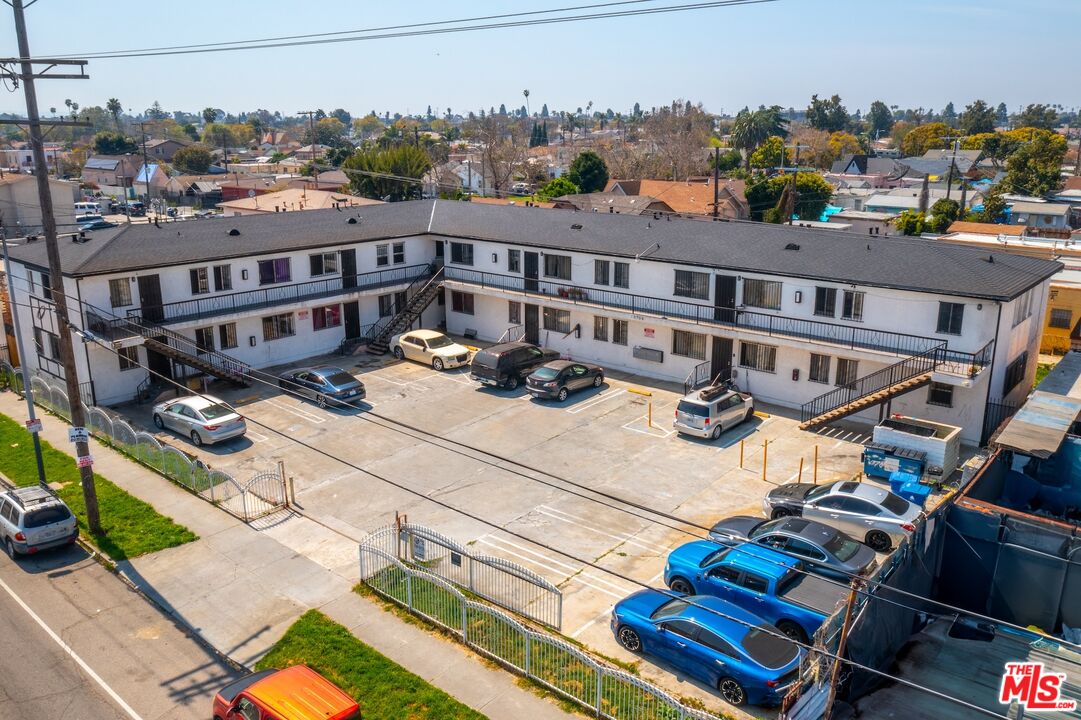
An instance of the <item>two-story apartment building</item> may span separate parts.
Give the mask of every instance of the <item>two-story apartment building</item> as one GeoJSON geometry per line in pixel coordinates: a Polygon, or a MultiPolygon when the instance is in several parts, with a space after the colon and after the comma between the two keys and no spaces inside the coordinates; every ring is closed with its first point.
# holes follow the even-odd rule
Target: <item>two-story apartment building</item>
{"type": "MultiPolygon", "coordinates": [[[[390,316],[426,281],[442,281],[444,303],[433,303],[415,322],[488,341],[518,334],[573,357],[649,377],[690,384],[728,375],[762,402],[800,409],[810,426],[858,411],[872,420],[883,408],[868,401],[889,399],[892,411],[962,425],[967,441],[980,441],[988,403],[1018,401],[1032,384],[1049,279],[1062,265],[1052,261],[902,237],[878,238],[806,228],[595,213],[557,213],[540,209],[440,201],[417,201],[359,208],[251,216],[168,226],[136,225],[61,246],[68,292],[85,326],[109,338],[132,359],[176,375],[178,359],[163,346],[182,336],[196,354],[223,353],[243,366],[259,367],[295,361],[336,348],[344,339],[370,336],[372,325],[390,316]]],[[[79,351],[82,377],[90,379],[99,404],[130,400],[147,373],[90,342],[79,351]]],[[[41,276],[47,262],[41,241],[13,247],[16,291],[34,290],[31,304],[43,302],[41,276]]],[[[25,308],[24,328],[38,348],[37,368],[56,374],[48,314],[25,308]]]]}

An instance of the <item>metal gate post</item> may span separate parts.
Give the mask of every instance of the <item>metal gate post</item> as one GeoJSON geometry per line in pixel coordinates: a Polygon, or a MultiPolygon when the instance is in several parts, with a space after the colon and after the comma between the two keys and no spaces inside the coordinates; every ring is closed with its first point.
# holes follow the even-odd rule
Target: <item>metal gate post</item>
{"type": "Polygon", "coordinates": [[[246,485],[242,490],[241,494],[242,500],[242,510],[245,522],[248,522],[250,519],[248,509],[248,490],[246,485]]]}
{"type": "Polygon", "coordinates": [[[413,610],[412,591],[412,575],[408,570],[405,574],[406,580],[406,590],[407,606],[411,611],[413,610]]]}
{"type": "Polygon", "coordinates": [[[472,557],[470,557],[469,566],[469,588],[471,592],[475,592],[474,579],[474,568],[475,562],[472,557]]]}
{"type": "Polygon", "coordinates": [[[596,666],[596,690],[595,707],[598,718],[602,716],[602,688],[603,670],[600,666],[596,666]]]}
{"type": "Polygon", "coordinates": [[[467,634],[467,601],[464,597],[460,599],[461,614],[461,636],[463,641],[466,645],[470,644],[467,634]]]}
{"type": "Polygon", "coordinates": [[[526,676],[531,678],[531,634],[528,632],[525,633],[525,647],[524,670],[526,676]]]}

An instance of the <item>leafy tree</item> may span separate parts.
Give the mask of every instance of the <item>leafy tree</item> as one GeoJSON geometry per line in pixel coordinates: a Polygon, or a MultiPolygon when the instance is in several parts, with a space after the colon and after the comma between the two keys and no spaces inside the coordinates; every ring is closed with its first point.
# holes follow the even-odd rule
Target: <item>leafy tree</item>
{"type": "Polygon", "coordinates": [[[870,109],[866,117],[869,127],[869,131],[872,137],[877,139],[878,135],[889,133],[894,123],[893,115],[884,102],[877,100],[871,104],[870,109]]]}
{"type": "Polygon", "coordinates": [[[775,105],[768,108],[761,108],[753,112],[745,109],[738,113],[733,124],[731,135],[732,143],[734,147],[744,151],[745,164],[749,169],[751,153],[769,138],[775,136],[783,139],[788,136],[788,120],[783,117],[781,107],[775,105]]]}
{"type": "Polygon", "coordinates": [[[985,155],[989,154],[985,146],[990,142],[993,143],[998,134],[993,132],[984,132],[963,136],[960,141],[960,148],[963,150],[979,150],[983,151],[985,155]]]}
{"type": "Polygon", "coordinates": [[[313,143],[334,147],[338,146],[342,141],[346,126],[338,118],[328,116],[317,121],[314,125],[314,136],[310,126],[303,135],[304,145],[313,143]]]}
{"type": "Polygon", "coordinates": [[[594,151],[583,151],[572,162],[567,173],[568,179],[578,187],[582,193],[598,192],[603,190],[609,179],[608,169],[604,161],[594,151]]]}
{"type": "Polygon", "coordinates": [[[549,116],[549,112],[548,107],[545,102],[542,106],[541,113],[541,117],[544,118],[548,118],[549,116]]]}
{"type": "Polygon", "coordinates": [[[238,145],[237,140],[229,125],[222,123],[210,123],[204,127],[202,141],[208,145],[215,147],[230,147],[238,145]]]}
{"type": "Polygon", "coordinates": [[[901,213],[895,221],[895,226],[903,235],[910,236],[918,236],[924,231],[926,219],[924,213],[910,210],[906,210],[901,213]]]}
{"type": "Polygon", "coordinates": [[[503,116],[507,116],[507,112],[505,104],[501,103],[499,107],[499,115],[503,116]]]}
{"type": "Polygon", "coordinates": [[[113,118],[117,132],[121,132],[120,117],[123,111],[122,103],[115,97],[109,99],[106,104],[106,108],[107,110],[113,118]]]}
{"type": "Polygon", "coordinates": [[[386,200],[392,202],[420,198],[422,185],[419,181],[432,168],[427,153],[414,145],[402,144],[386,149],[359,150],[341,164],[342,169],[357,171],[349,174],[351,187],[355,193],[364,197],[386,200]],[[382,176],[389,175],[417,179],[417,183],[382,176]]]}
{"type": "Polygon", "coordinates": [[[924,218],[924,228],[930,232],[939,233],[944,233],[954,221],[958,219],[960,215],[960,206],[957,201],[943,198],[935,202],[930,209],[930,217],[924,218]]]}
{"type": "Polygon", "coordinates": [[[763,169],[788,165],[792,158],[791,152],[786,152],[784,148],[784,141],[779,137],[774,136],[769,138],[756,149],[751,155],[749,161],[751,167],[763,169]]]}
{"type": "Polygon", "coordinates": [[[579,194],[579,187],[565,176],[561,176],[553,179],[538,189],[537,196],[542,200],[549,200],[566,195],[579,194]]]}
{"type": "Polygon", "coordinates": [[[1000,223],[1007,207],[1007,203],[1003,196],[1003,189],[999,186],[994,186],[984,195],[982,211],[975,213],[970,213],[969,219],[976,222],[993,223],[1000,223]]]}
{"type": "Polygon", "coordinates": [[[95,154],[104,155],[118,155],[136,152],[137,146],[134,140],[118,132],[104,131],[96,133],[93,142],[95,154]]]}
{"type": "Polygon", "coordinates": [[[740,152],[733,148],[718,154],[716,160],[713,154],[709,156],[709,167],[712,171],[715,163],[719,173],[727,173],[737,169],[741,165],[743,158],[740,152]]]}
{"type": "Polygon", "coordinates": [[[206,146],[197,144],[179,149],[174,155],[172,162],[174,168],[180,172],[188,174],[203,174],[207,172],[212,162],[211,154],[206,146]]]}
{"type": "Polygon", "coordinates": [[[811,127],[832,132],[843,130],[847,127],[850,121],[849,115],[839,96],[834,94],[829,100],[819,100],[817,94],[812,96],[811,102],[806,111],[807,122],[811,127]]]}
{"type": "Polygon", "coordinates": [[[1068,147],[1064,137],[1048,131],[1033,135],[1032,139],[1021,144],[1006,160],[1006,175],[1002,182],[1003,187],[1010,192],[1042,197],[1058,190],[1062,185],[1061,168],[1068,147]]]}
{"type": "Polygon", "coordinates": [[[959,119],[959,128],[967,135],[972,135],[995,132],[995,111],[982,100],[978,99],[965,107],[959,119]]]}
{"type": "Polygon", "coordinates": [[[362,138],[370,137],[376,133],[384,131],[384,124],[382,120],[373,113],[371,113],[361,118],[353,120],[353,132],[355,136],[362,138]]]}
{"type": "Polygon", "coordinates": [[[155,121],[163,120],[169,117],[169,113],[163,110],[159,102],[155,100],[151,107],[146,110],[145,113],[147,119],[155,121]]]}
{"type": "Polygon", "coordinates": [[[1006,127],[1009,123],[1009,116],[1006,104],[1001,102],[996,109],[996,125],[1000,127],[1006,127]]]}
{"type": "MultiPolygon", "coordinates": [[[[338,120],[342,123],[343,127],[349,127],[352,122],[352,117],[350,113],[342,108],[337,108],[332,110],[329,116],[338,120]]],[[[431,119],[431,108],[429,105],[428,110],[428,115],[431,119]]]]}
{"type": "Polygon", "coordinates": [[[957,127],[957,114],[953,103],[951,101],[947,103],[940,116],[942,122],[952,127],[957,127]]]}
{"type": "Polygon", "coordinates": [[[830,158],[830,165],[835,160],[840,159],[848,154],[856,154],[861,153],[863,149],[858,138],[854,135],[850,133],[841,131],[830,133],[827,143],[828,154],[830,158]]]}
{"type": "MultiPolygon", "coordinates": [[[[794,205],[794,212],[801,218],[818,220],[832,196],[833,188],[823,177],[817,174],[807,172],[796,174],[796,184],[797,198],[794,205]]],[[[776,207],[790,181],[788,175],[778,175],[750,185],[746,188],[746,196],[750,207],[752,220],[762,220],[767,210],[776,207]]]]}
{"type": "Polygon", "coordinates": [[[1043,104],[1030,104],[1015,118],[1017,126],[1026,127],[1033,127],[1048,130],[1054,129],[1058,123],[1058,115],[1054,108],[1043,104]]]}
{"type": "Polygon", "coordinates": [[[200,112],[205,125],[208,125],[215,122],[218,116],[218,112],[215,108],[207,107],[200,112]]]}
{"type": "Polygon", "coordinates": [[[929,150],[939,148],[945,148],[948,142],[942,139],[952,134],[952,129],[944,123],[938,122],[921,125],[913,129],[905,135],[900,146],[903,155],[907,157],[921,156],[929,150]]]}
{"type": "Polygon", "coordinates": [[[193,141],[199,141],[199,134],[197,128],[193,124],[189,122],[182,125],[181,128],[182,132],[186,135],[193,141]]]}

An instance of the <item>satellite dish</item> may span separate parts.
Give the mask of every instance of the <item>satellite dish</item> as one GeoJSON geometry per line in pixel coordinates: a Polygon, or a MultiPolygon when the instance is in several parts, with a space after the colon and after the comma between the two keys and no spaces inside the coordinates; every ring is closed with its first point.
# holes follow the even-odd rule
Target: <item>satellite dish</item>
{"type": "Polygon", "coordinates": [[[249,189],[247,193],[248,198],[253,198],[257,195],[254,189],[249,189]]]}

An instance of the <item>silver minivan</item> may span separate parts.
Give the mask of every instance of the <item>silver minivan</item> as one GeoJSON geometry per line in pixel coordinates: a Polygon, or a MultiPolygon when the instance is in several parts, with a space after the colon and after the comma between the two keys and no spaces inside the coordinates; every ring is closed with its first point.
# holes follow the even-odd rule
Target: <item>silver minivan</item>
{"type": "Polygon", "coordinates": [[[718,439],[723,432],[749,419],[753,414],[753,398],[748,394],[738,392],[722,385],[717,385],[694,391],[680,400],[676,409],[673,426],[677,432],[703,438],[718,439]]]}

